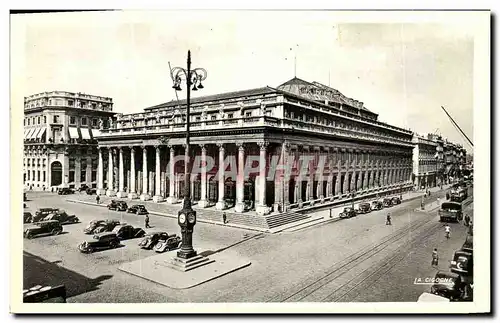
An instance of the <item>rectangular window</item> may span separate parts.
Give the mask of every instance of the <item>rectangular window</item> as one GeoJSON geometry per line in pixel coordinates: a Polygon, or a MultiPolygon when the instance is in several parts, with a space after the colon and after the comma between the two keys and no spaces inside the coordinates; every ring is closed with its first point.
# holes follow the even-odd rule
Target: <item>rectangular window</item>
{"type": "Polygon", "coordinates": [[[212,115],[211,118],[211,120],[216,120],[216,116],[214,115],[212,115]]]}
{"type": "Polygon", "coordinates": [[[94,169],[91,173],[91,181],[96,181],[97,173],[94,169]]]}
{"type": "Polygon", "coordinates": [[[70,184],[72,182],[74,182],[75,172],[74,170],[70,170],[69,173],[69,180],[70,184]]]}
{"type": "Polygon", "coordinates": [[[27,119],[27,124],[30,125],[30,118],[27,119]]]}
{"type": "Polygon", "coordinates": [[[86,171],[84,170],[81,171],[80,181],[82,182],[86,182],[86,171]]]}
{"type": "Polygon", "coordinates": [[[196,116],[195,119],[195,121],[200,121],[201,119],[201,117],[200,116],[196,116]]]}
{"type": "Polygon", "coordinates": [[[96,107],[96,103],[92,103],[92,105],[91,103],[92,109],[96,109],[97,105],[96,107]]]}
{"type": "Polygon", "coordinates": [[[74,105],[74,101],[72,100],[68,100],[68,104],[69,106],[73,106],[74,105]]]}
{"type": "Polygon", "coordinates": [[[233,113],[228,113],[227,115],[228,119],[232,119],[233,117],[233,113]]]}
{"type": "Polygon", "coordinates": [[[40,166],[40,160],[38,157],[37,162],[37,166],[40,166]]]}
{"type": "Polygon", "coordinates": [[[37,118],[37,124],[40,124],[41,122],[41,118],[39,115],[37,118]]]}
{"type": "Polygon", "coordinates": [[[81,120],[81,125],[87,125],[87,117],[82,117],[81,120]]]}
{"type": "Polygon", "coordinates": [[[40,181],[40,171],[37,171],[37,181],[40,181]]]}
{"type": "Polygon", "coordinates": [[[75,159],[73,158],[69,158],[69,168],[73,168],[74,170],[75,166],[75,159]]]}
{"type": "Polygon", "coordinates": [[[53,123],[59,123],[59,116],[58,115],[54,115],[53,118],[53,123]]]}
{"type": "Polygon", "coordinates": [[[27,179],[30,180],[30,173],[31,172],[27,171],[27,179]]]}
{"type": "Polygon", "coordinates": [[[35,170],[33,170],[32,173],[32,180],[35,181],[35,170]]]}
{"type": "Polygon", "coordinates": [[[247,111],[246,113],[245,111],[245,117],[251,117],[252,116],[252,112],[251,111],[247,111]]]}
{"type": "Polygon", "coordinates": [[[45,183],[46,179],[46,171],[43,171],[43,180],[45,183]]]}
{"type": "Polygon", "coordinates": [[[93,120],[92,118],[92,125],[93,127],[97,127],[98,125],[98,119],[94,118],[93,120]]]}
{"type": "Polygon", "coordinates": [[[75,125],[76,123],[76,117],[74,116],[70,116],[70,123],[71,125],[75,125]]]}

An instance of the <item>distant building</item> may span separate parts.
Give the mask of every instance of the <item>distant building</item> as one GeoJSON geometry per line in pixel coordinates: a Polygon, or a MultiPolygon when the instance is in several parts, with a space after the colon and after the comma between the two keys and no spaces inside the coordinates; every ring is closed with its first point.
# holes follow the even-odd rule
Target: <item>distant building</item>
{"type": "Polygon", "coordinates": [[[413,174],[412,178],[414,183],[418,189],[434,187],[438,185],[438,180],[437,176],[440,165],[440,157],[443,158],[439,148],[438,139],[429,134],[428,138],[414,134],[412,142],[414,143],[413,158],[413,174]]]}
{"type": "Polygon", "coordinates": [[[23,164],[24,176],[23,181],[24,185],[30,188],[39,190],[62,186],[79,188],[81,184],[95,187],[97,178],[97,142],[95,138],[99,133],[100,125],[104,126],[108,123],[108,119],[114,115],[112,98],[83,94],[57,91],[35,94],[24,98],[24,145],[23,164]]]}

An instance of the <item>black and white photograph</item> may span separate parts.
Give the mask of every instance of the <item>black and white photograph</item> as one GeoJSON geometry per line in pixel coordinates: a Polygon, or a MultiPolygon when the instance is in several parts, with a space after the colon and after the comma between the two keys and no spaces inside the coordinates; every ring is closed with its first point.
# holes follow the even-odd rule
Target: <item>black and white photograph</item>
{"type": "Polygon", "coordinates": [[[490,311],[490,47],[490,11],[419,11],[251,10],[112,10],[108,11],[20,12],[10,13],[11,174],[11,261],[11,311],[15,313],[45,312],[216,313],[484,313],[490,311]]]}

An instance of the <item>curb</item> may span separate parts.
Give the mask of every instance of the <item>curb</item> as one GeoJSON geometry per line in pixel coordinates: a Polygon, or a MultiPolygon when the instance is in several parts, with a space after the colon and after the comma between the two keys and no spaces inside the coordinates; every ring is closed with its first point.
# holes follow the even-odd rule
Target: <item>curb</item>
{"type": "MultiPolygon", "coordinates": [[[[224,224],[220,222],[213,221],[204,219],[197,219],[198,222],[227,227],[241,229],[263,233],[267,233],[271,232],[267,229],[263,229],[251,227],[242,226],[231,224],[224,224]]],[[[102,207],[107,207],[107,205],[105,204],[98,204],[94,202],[90,202],[78,200],[70,199],[66,199],[68,202],[84,204],[93,206],[102,207]]],[[[173,218],[177,218],[177,216],[172,214],[162,213],[154,211],[149,211],[149,214],[165,217],[173,218]]]]}

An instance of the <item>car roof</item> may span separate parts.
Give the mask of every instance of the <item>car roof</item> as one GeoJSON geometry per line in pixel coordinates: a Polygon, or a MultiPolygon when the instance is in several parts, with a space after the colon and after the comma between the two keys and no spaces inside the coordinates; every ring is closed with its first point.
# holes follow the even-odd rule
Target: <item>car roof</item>
{"type": "Polygon", "coordinates": [[[461,276],[460,275],[450,272],[438,271],[435,276],[437,278],[452,278],[457,279],[461,276]]]}
{"type": "Polygon", "coordinates": [[[59,223],[59,221],[55,220],[45,220],[47,221],[43,221],[35,222],[41,224],[55,223],[59,223]]]}
{"type": "Polygon", "coordinates": [[[108,236],[112,235],[116,236],[116,233],[112,232],[100,232],[102,233],[98,233],[94,234],[94,237],[96,237],[100,238],[104,236],[108,236]]]}

